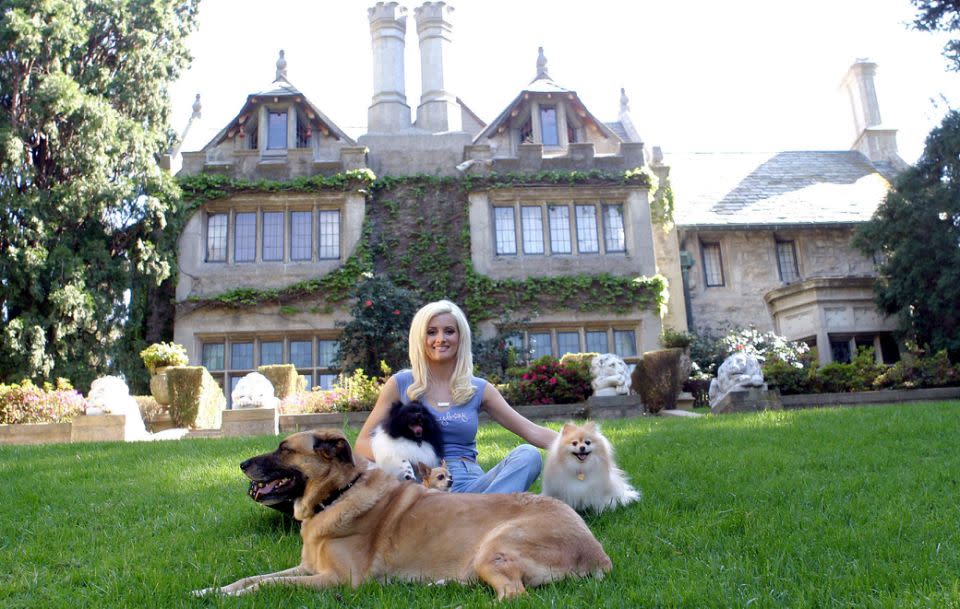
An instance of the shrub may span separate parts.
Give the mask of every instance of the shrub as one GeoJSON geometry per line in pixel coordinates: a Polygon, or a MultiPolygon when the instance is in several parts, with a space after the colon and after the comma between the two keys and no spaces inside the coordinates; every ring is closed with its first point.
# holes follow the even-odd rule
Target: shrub
{"type": "Polygon", "coordinates": [[[692,339],[689,346],[691,359],[705,376],[713,376],[728,354],[725,346],[722,342],[722,336],[717,332],[709,328],[705,328],[691,335],[692,339]]]}
{"type": "Polygon", "coordinates": [[[417,309],[418,298],[411,291],[398,287],[385,277],[367,275],[350,295],[355,299],[350,311],[351,321],[343,324],[338,347],[338,358],[347,373],[357,369],[375,370],[382,360],[396,370],[408,365],[408,336],[411,321],[417,309]]]}
{"type": "Polygon", "coordinates": [[[214,429],[221,427],[222,411],[226,405],[226,399],[222,390],[207,370],[201,366],[177,366],[167,371],[171,400],[169,407],[170,416],[175,426],[208,429],[214,429]]]}
{"type": "Polygon", "coordinates": [[[665,326],[659,339],[660,345],[664,348],[675,348],[686,349],[695,339],[695,335],[686,332],[674,330],[665,326]]]}
{"type": "Polygon", "coordinates": [[[66,379],[57,379],[56,386],[46,382],[42,387],[35,386],[30,380],[25,380],[18,384],[0,384],[0,424],[19,424],[65,422],[69,421],[75,416],[83,414],[86,408],[86,401],[80,393],[73,389],[66,379]]]}
{"type": "Polygon", "coordinates": [[[507,384],[505,392],[505,399],[512,404],[561,404],[583,402],[591,395],[590,357],[570,357],[562,361],[550,356],[544,356],[532,362],[528,367],[513,372],[520,378],[507,384]]]}
{"type": "Polygon", "coordinates": [[[815,374],[815,383],[819,391],[828,393],[862,391],[866,388],[864,381],[858,374],[856,367],[852,363],[832,362],[820,367],[815,374]]]}
{"type": "Polygon", "coordinates": [[[150,374],[154,374],[156,368],[168,366],[184,366],[188,364],[188,357],[185,349],[181,344],[160,342],[151,345],[139,353],[150,374]]]}
{"type": "Polygon", "coordinates": [[[910,388],[948,386],[960,384],[960,367],[951,365],[946,351],[940,351],[931,356],[926,356],[925,350],[919,348],[915,345],[908,344],[908,348],[900,361],[893,364],[876,377],[873,384],[875,388],[910,388]]]}
{"type": "Polygon", "coordinates": [[[294,365],[290,364],[280,364],[278,365],[266,365],[258,367],[258,372],[263,375],[270,381],[274,388],[274,396],[282,400],[289,395],[297,393],[298,383],[298,375],[294,365]]]}
{"type": "Polygon", "coordinates": [[[770,358],[762,366],[763,376],[768,385],[777,387],[783,395],[809,393],[815,391],[815,386],[811,374],[813,368],[805,367],[800,368],[776,358],[770,358]]]}
{"type": "Polygon", "coordinates": [[[677,394],[681,386],[678,364],[683,350],[675,348],[646,352],[633,373],[633,382],[634,390],[638,392],[647,411],[651,413],[656,413],[664,409],[671,409],[675,407],[677,394]]]}
{"type": "Polygon", "coordinates": [[[380,361],[382,378],[369,376],[361,369],[357,369],[350,375],[340,375],[330,390],[316,388],[312,391],[291,394],[282,399],[280,408],[283,414],[368,411],[372,409],[379,395],[384,379],[389,377],[391,370],[384,361],[380,361]]]}
{"type": "Polygon", "coordinates": [[[169,409],[165,406],[160,404],[151,396],[132,396],[137,403],[142,417],[145,422],[167,413],[169,409]]]}
{"type": "Polygon", "coordinates": [[[772,332],[761,333],[754,325],[738,330],[731,330],[720,340],[725,349],[724,359],[735,352],[744,352],[755,357],[762,365],[768,358],[775,357],[786,363],[802,367],[804,356],[809,353],[810,348],[806,343],[790,341],[772,332]]]}

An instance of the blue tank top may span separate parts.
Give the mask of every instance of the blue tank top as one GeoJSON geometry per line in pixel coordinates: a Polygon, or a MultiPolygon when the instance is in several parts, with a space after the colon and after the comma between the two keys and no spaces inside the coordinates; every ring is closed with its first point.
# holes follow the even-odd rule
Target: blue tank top
{"type": "MultiPolygon", "coordinates": [[[[466,403],[453,405],[442,412],[421,398],[421,401],[436,418],[441,428],[444,457],[448,459],[462,457],[475,460],[477,455],[476,438],[479,422],[479,413],[486,382],[483,378],[472,377],[471,382],[476,389],[475,393],[466,403]]],[[[410,399],[407,394],[408,387],[413,384],[412,370],[402,370],[394,375],[402,403],[408,403],[410,399]]]]}

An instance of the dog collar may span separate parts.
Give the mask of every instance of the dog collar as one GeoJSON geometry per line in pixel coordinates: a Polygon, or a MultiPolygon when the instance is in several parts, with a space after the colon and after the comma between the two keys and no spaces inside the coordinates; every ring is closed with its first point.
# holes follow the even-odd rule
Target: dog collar
{"type": "Polygon", "coordinates": [[[353,486],[357,483],[362,476],[361,472],[349,483],[347,485],[336,490],[332,493],[323,501],[318,504],[315,508],[315,513],[318,513],[324,510],[332,504],[353,486]]]}

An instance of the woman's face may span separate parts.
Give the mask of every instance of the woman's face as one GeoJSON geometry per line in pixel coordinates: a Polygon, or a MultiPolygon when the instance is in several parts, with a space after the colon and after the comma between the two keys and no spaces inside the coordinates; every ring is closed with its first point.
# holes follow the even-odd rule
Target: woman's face
{"type": "Polygon", "coordinates": [[[456,359],[460,337],[458,327],[455,319],[450,313],[442,313],[431,318],[427,325],[425,341],[425,352],[428,359],[435,362],[446,362],[456,359]]]}

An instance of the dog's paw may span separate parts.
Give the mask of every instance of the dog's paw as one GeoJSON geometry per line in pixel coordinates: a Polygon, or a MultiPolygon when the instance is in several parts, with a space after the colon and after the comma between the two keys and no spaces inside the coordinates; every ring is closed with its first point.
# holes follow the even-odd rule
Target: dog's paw
{"type": "Polygon", "coordinates": [[[206,588],[192,591],[192,595],[195,597],[203,597],[215,594],[219,592],[219,588],[213,587],[209,587],[211,588],[206,588]]]}

